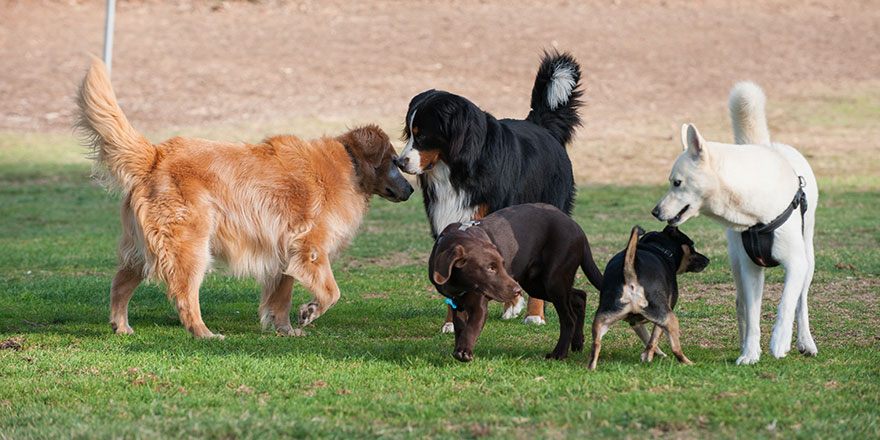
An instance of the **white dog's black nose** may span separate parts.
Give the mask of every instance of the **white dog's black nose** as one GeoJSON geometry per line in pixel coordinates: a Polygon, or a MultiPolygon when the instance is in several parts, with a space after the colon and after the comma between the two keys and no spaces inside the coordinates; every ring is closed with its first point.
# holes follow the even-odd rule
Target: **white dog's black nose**
{"type": "Polygon", "coordinates": [[[660,211],[659,206],[655,206],[651,212],[652,215],[659,220],[660,218],[660,211]]]}

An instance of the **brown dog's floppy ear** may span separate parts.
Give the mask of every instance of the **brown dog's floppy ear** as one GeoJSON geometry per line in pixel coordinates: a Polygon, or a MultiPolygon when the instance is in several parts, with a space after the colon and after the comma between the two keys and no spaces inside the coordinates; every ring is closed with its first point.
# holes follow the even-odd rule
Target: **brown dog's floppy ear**
{"type": "Polygon", "coordinates": [[[445,250],[437,255],[434,264],[434,271],[432,275],[433,281],[439,285],[443,285],[449,280],[453,266],[460,267],[467,258],[467,256],[462,245],[456,245],[454,248],[445,250]]]}

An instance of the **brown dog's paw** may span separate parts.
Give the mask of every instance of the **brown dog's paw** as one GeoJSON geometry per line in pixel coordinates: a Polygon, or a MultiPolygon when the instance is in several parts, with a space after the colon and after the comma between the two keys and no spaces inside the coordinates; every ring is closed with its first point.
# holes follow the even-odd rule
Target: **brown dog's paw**
{"type": "Polygon", "coordinates": [[[300,309],[298,319],[300,325],[303,326],[307,325],[313,321],[319,316],[318,309],[318,304],[313,301],[303,305],[300,309]]]}
{"type": "Polygon", "coordinates": [[[463,362],[469,362],[473,360],[474,356],[472,352],[468,350],[455,350],[453,353],[453,357],[457,360],[463,362]]]}
{"type": "Polygon", "coordinates": [[[544,356],[547,359],[563,360],[567,358],[568,357],[568,353],[558,353],[555,351],[551,352],[544,356]]]}

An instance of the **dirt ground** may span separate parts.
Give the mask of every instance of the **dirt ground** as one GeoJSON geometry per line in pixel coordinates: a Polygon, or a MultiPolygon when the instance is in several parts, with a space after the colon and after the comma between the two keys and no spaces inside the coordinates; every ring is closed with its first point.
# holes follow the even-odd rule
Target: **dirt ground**
{"type": "MultiPolygon", "coordinates": [[[[322,1],[120,0],[117,9],[112,79],[122,105],[134,125],[148,134],[173,133],[196,126],[207,136],[231,126],[254,132],[269,127],[297,134],[334,129],[338,125],[375,121],[397,136],[410,97],[428,88],[439,88],[463,95],[498,117],[525,117],[531,88],[541,51],[554,48],[572,52],[582,65],[586,106],[581,113],[585,122],[570,150],[579,183],[662,183],[678,150],[678,128],[683,121],[707,127],[709,139],[728,141],[732,138],[725,111],[727,93],[734,82],[750,78],[765,88],[770,98],[771,129],[779,140],[800,142],[811,156],[845,157],[850,149],[869,159],[880,154],[880,130],[867,123],[856,124],[858,145],[838,141],[850,131],[809,133],[809,124],[785,124],[786,113],[801,111],[824,99],[853,100],[858,114],[859,95],[880,96],[880,6],[876,1],[819,0],[815,1],[560,1],[460,1],[328,0],[322,1]]],[[[0,0],[0,132],[68,131],[72,123],[73,95],[89,61],[87,53],[102,55],[104,16],[103,0],[0,0]]],[[[828,173],[880,173],[875,160],[854,160],[851,167],[828,169],[828,173]]],[[[256,141],[262,134],[248,133],[241,136],[256,141]]]]}

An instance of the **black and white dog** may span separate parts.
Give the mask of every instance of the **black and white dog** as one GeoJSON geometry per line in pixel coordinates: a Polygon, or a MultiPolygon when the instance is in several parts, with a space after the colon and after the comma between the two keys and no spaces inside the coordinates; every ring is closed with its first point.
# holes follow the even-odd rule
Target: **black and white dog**
{"type": "MultiPolygon", "coordinates": [[[[463,97],[439,90],[430,90],[420,93],[411,100],[406,116],[403,137],[407,143],[396,163],[405,172],[418,175],[427,215],[435,238],[448,224],[476,220],[502,208],[518,204],[540,202],[550,204],[570,215],[575,195],[575,187],[571,164],[566,149],[575,129],[581,123],[578,110],[582,93],[579,89],[580,67],[570,54],[545,53],[532,90],[531,111],[525,120],[497,119],[463,97]]],[[[531,300],[525,322],[544,324],[543,301],[531,300]]],[[[504,319],[518,316],[524,302],[520,297],[505,305],[504,319]]],[[[452,332],[452,314],[448,313],[442,332],[452,332]]]]}

